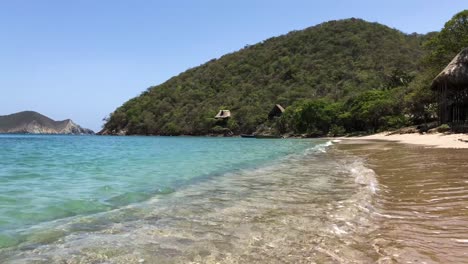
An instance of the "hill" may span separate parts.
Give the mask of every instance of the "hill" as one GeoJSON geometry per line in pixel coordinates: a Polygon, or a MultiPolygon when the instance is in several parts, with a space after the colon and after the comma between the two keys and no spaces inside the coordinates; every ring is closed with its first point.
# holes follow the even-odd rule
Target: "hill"
{"type": "Polygon", "coordinates": [[[377,23],[372,23],[359,19],[347,19],[328,22],[299,31],[294,31],[282,36],[271,38],[255,45],[247,46],[239,51],[212,60],[198,67],[188,70],[158,86],[151,87],[139,96],[130,100],[114,111],[107,120],[101,133],[110,134],[178,135],[178,134],[201,135],[217,132],[220,125],[213,118],[220,109],[231,109],[232,117],[224,126],[236,133],[250,133],[267,120],[268,113],[276,103],[288,107],[306,99],[322,99],[332,102],[347,102],[361,96],[366,91],[387,89],[407,85],[419,69],[418,62],[424,54],[421,45],[425,37],[417,34],[409,35],[377,23]]]}
{"type": "Polygon", "coordinates": [[[23,111],[15,114],[0,116],[0,133],[15,133],[38,134],[95,134],[92,130],[82,128],[69,119],[62,121],[55,121],[39,113],[31,111],[23,111]]]}

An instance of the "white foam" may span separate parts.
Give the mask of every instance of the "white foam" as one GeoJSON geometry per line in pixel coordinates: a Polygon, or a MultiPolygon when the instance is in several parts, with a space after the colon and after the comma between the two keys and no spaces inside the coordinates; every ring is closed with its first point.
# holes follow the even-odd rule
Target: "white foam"
{"type": "Polygon", "coordinates": [[[376,212],[375,213],[376,215],[382,217],[390,219],[405,219],[405,217],[401,216],[391,215],[387,214],[383,214],[376,212]]]}
{"type": "Polygon", "coordinates": [[[454,239],[454,241],[456,241],[458,243],[468,243],[468,239],[454,239]]]}
{"type": "Polygon", "coordinates": [[[376,193],[378,189],[378,183],[376,177],[376,173],[371,169],[364,166],[363,162],[359,161],[357,161],[352,164],[351,163],[350,169],[351,175],[355,177],[355,182],[360,185],[367,186],[372,193],[376,193]]]}
{"type": "Polygon", "coordinates": [[[333,145],[333,142],[331,141],[327,141],[327,142],[320,144],[316,145],[313,147],[306,150],[305,153],[307,155],[314,153],[318,153],[317,152],[321,153],[325,153],[329,147],[333,145]]]}
{"type": "Polygon", "coordinates": [[[340,228],[336,225],[333,225],[333,229],[335,234],[339,235],[343,235],[348,233],[348,232],[340,228]]]}

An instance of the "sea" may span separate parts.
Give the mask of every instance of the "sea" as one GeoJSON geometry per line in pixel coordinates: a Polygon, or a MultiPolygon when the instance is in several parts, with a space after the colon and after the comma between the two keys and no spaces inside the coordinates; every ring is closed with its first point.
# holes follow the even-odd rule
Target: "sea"
{"type": "Polygon", "coordinates": [[[0,135],[0,263],[411,263],[468,263],[468,152],[464,150],[438,150],[386,142],[342,142],[325,139],[273,139],[194,137],[139,137],[40,135],[0,135]]]}

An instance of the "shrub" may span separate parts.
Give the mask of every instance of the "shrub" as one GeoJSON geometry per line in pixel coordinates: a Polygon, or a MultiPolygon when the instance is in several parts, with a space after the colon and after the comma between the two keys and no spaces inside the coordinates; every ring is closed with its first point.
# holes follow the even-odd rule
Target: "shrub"
{"type": "Polygon", "coordinates": [[[447,132],[451,130],[450,126],[447,124],[442,124],[442,125],[436,128],[437,132],[442,133],[447,132]]]}
{"type": "Polygon", "coordinates": [[[334,137],[338,136],[342,136],[345,135],[345,128],[343,126],[339,126],[334,124],[334,125],[331,126],[330,130],[328,135],[334,137]]]}

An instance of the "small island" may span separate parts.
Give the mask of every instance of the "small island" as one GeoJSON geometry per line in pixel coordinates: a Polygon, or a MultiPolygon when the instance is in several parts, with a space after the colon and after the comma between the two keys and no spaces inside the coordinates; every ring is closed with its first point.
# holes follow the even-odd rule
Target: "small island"
{"type": "Polygon", "coordinates": [[[24,111],[4,116],[0,116],[0,134],[56,134],[91,135],[95,133],[92,130],[83,128],[72,121],[73,120],[68,119],[61,121],[56,121],[39,113],[32,111],[24,111]]]}

